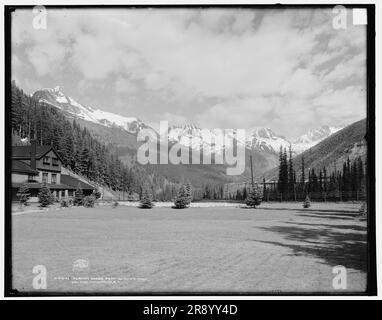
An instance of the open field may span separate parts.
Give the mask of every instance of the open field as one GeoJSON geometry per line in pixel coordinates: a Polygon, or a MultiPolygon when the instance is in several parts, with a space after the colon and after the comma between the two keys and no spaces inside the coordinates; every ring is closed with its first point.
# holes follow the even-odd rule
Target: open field
{"type": "Polygon", "coordinates": [[[133,207],[120,206],[114,209],[106,206],[100,206],[93,209],[77,208],[27,213],[13,216],[13,287],[20,291],[35,291],[32,286],[33,276],[32,270],[34,265],[45,265],[47,273],[47,292],[203,292],[268,293],[289,292],[339,292],[332,287],[333,267],[339,265],[347,267],[347,288],[345,292],[364,291],[366,287],[366,221],[355,217],[360,204],[313,203],[309,210],[302,209],[300,204],[275,203],[262,205],[259,209],[245,209],[237,206],[193,208],[178,210],[167,208],[155,208],[151,210],[144,210],[133,207]],[[88,264],[74,264],[78,259],[84,259],[88,264]]]}

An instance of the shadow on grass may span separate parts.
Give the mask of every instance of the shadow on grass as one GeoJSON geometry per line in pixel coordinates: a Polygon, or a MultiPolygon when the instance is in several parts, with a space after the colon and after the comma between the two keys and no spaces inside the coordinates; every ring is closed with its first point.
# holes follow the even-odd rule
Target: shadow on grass
{"type": "Polygon", "coordinates": [[[271,210],[284,211],[282,210],[289,211],[293,211],[311,213],[311,212],[318,213],[332,213],[336,214],[341,213],[346,213],[347,215],[351,214],[356,215],[358,214],[357,210],[347,210],[341,209],[343,210],[335,209],[324,209],[304,208],[286,208],[280,207],[268,208],[259,206],[258,208],[264,210],[271,210]]]}
{"type": "Polygon", "coordinates": [[[318,211],[311,211],[313,212],[309,212],[302,214],[298,214],[298,216],[302,217],[326,219],[335,219],[350,220],[354,220],[354,218],[358,216],[358,213],[351,213],[341,214],[337,213],[329,214],[322,213],[318,211]]]}
{"type": "Polygon", "coordinates": [[[346,229],[356,231],[362,231],[366,232],[367,231],[367,227],[365,226],[360,226],[348,224],[349,225],[341,225],[329,224],[315,223],[317,224],[311,223],[307,223],[293,222],[287,221],[284,223],[298,225],[298,226],[315,227],[335,228],[336,229],[346,229]]]}
{"type": "Polygon", "coordinates": [[[257,242],[274,245],[290,249],[292,250],[291,256],[311,256],[321,259],[327,264],[333,267],[337,265],[343,265],[343,266],[364,272],[367,272],[367,238],[366,233],[360,233],[357,231],[365,231],[351,226],[335,226],[321,225],[321,228],[317,229],[308,224],[304,227],[301,223],[289,226],[281,226],[261,227],[260,229],[270,232],[281,234],[285,239],[281,242],[274,241],[252,240],[257,242]],[[334,230],[339,228],[343,230],[334,230]]]}

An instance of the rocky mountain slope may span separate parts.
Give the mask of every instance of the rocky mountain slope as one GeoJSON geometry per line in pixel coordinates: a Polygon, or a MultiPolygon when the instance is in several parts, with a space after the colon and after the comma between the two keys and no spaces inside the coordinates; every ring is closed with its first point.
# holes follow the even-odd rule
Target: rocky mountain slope
{"type": "MultiPolygon", "coordinates": [[[[298,178],[301,174],[301,160],[304,156],[305,168],[306,171],[313,168],[317,171],[325,167],[329,173],[335,169],[342,170],[343,163],[348,159],[353,160],[360,156],[366,164],[367,148],[367,140],[365,139],[367,131],[365,118],[352,124],[340,130],[294,158],[294,167],[298,178]]],[[[278,169],[277,167],[265,173],[264,175],[267,180],[277,180],[278,174],[278,169]]]]}

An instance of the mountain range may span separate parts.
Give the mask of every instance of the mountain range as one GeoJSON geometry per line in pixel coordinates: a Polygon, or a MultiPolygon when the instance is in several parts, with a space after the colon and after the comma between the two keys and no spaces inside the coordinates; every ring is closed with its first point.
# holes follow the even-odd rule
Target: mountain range
{"type": "MultiPolygon", "coordinates": [[[[341,161],[349,157],[357,156],[366,157],[366,144],[363,138],[366,132],[365,119],[348,126],[331,127],[327,125],[313,129],[298,138],[290,139],[278,134],[271,129],[254,127],[246,131],[245,138],[236,142],[245,146],[245,170],[241,175],[227,176],[226,171],[226,165],[164,164],[147,166],[148,171],[175,182],[187,179],[195,186],[201,186],[207,183],[224,183],[249,181],[251,174],[251,156],[255,180],[262,180],[262,176],[269,180],[276,180],[280,146],[284,148],[292,147],[296,174],[300,171],[301,157],[304,156],[306,168],[321,168],[325,165],[330,172],[336,164],[341,165],[341,161]]],[[[84,105],[78,102],[73,98],[64,94],[59,87],[42,89],[34,92],[32,96],[42,103],[61,110],[66,117],[74,120],[82,126],[87,128],[96,139],[103,143],[114,146],[119,159],[127,165],[131,165],[135,162],[138,148],[137,135],[142,129],[152,129],[159,136],[155,130],[137,117],[127,117],[123,116],[84,105]]],[[[168,127],[168,141],[170,146],[177,143],[189,146],[193,149],[206,150],[212,147],[212,157],[219,152],[224,152],[226,148],[233,148],[232,141],[226,141],[221,135],[221,131],[201,128],[194,124],[178,125],[168,127]],[[211,142],[205,137],[212,136],[211,142]]]]}
{"type": "MultiPolygon", "coordinates": [[[[33,93],[33,97],[40,101],[55,107],[61,110],[70,116],[78,120],[82,121],[90,127],[89,123],[102,126],[113,129],[119,129],[135,136],[140,130],[148,128],[155,130],[136,117],[127,117],[87,106],[78,102],[73,98],[64,94],[57,85],[55,88],[44,88],[33,93]]],[[[328,137],[343,127],[331,127],[326,125],[311,130],[305,134],[295,139],[290,139],[276,133],[271,128],[253,128],[246,131],[245,140],[237,142],[248,148],[262,152],[278,153],[281,146],[288,147],[291,145],[294,154],[299,154],[307,150],[328,137]]],[[[220,130],[212,130],[200,128],[196,125],[187,124],[182,126],[169,126],[168,138],[171,143],[178,143],[189,146],[194,149],[202,149],[207,150],[212,146],[207,137],[212,137],[213,149],[216,153],[223,152],[225,148],[233,147],[227,143],[222,136],[220,130]]]]}

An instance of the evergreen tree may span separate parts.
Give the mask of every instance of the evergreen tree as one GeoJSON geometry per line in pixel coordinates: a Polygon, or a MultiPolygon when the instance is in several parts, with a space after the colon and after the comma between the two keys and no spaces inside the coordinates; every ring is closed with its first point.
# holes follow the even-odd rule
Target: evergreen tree
{"type": "Polygon", "coordinates": [[[72,129],[69,122],[64,122],[63,127],[63,133],[59,142],[57,149],[57,151],[60,156],[63,160],[64,162],[63,164],[67,167],[71,169],[74,169],[74,157],[73,152],[74,154],[73,136],[72,129]]]}
{"type": "Polygon", "coordinates": [[[358,165],[358,173],[357,171],[358,177],[358,185],[361,187],[364,182],[364,170],[363,165],[364,167],[361,157],[358,157],[357,161],[358,165]]]}
{"type": "Polygon", "coordinates": [[[27,204],[28,199],[29,201],[30,195],[29,189],[26,183],[23,183],[18,190],[17,194],[16,195],[18,198],[20,202],[20,204],[24,205],[28,205],[27,204]]]}
{"type": "Polygon", "coordinates": [[[351,191],[351,175],[350,162],[349,158],[343,163],[343,167],[341,179],[341,189],[343,200],[348,200],[349,196],[349,191],[351,191]]]}
{"type": "Polygon", "coordinates": [[[89,176],[91,164],[90,152],[88,148],[86,147],[84,147],[80,154],[79,164],[80,164],[79,170],[81,174],[85,176],[89,176]]]}
{"type": "Polygon", "coordinates": [[[287,150],[288,149],[284,148],[283,157],[283,181],[284,185],[283,187],[284,193],[287,193],[289,190],[289,180],[288,163],[287,150]]]}
{"type": "Polygon", "coordinates": [[[44,183],[41,188],[40,192],[38,194],[38,200],[40,204],[41,207],[46,207],[52,204],[54,200],[53,197],[52,193],[50,191],[49,187],[44,183]]]}
{"type": "Polygon", "coordinates": [[[237,189],[236,196],[236,200],[242,200],[243,199],[242,194],[240,189],[237,189]]]}
{"type": "Polygon", "coordinates": [[[175,200],[174,203],[175,208],[179,209],[183,209],[188,207],[187,206],[189,205],[189,198],[187,192],[186,186],[185,185],[181,185],[175,200]]]}
{"type": "MultiPolygon", "coordinates": [[[[266,181],[264,175],[263,177],[263,196],[264,198],[267,192],[266,187],[266,181]]],[[[245,198],[246,200],[246,197],[245,198]]]]}
{"type": "Polygon", "coordinates": [[[310,199],[308,195],[307,195],[305,199],[303,204],[303,208],[309,208],[311,206],[310,201],[310,199]]]}
{"type": "Polygon", "coordinates": [[[79,182],[77,188],[75,192],[74,205],[79,206],[83,205],[83,201],[84,197],[83,191],[79,182]]]}
{"type": "Polygon", "coordinates": [[[305,167],[304,156],[302,156],[301,163],[301,182],[303,186],[303,191],[305,188],[305,167]]]}
{"type": "Polygon", "coordinates": [[[153,201],[153,197],[149,187],[147,184],[145,184],[142,189],[141,200],[140,198],[140,203],[139,207],[143,209],[149,209],[153,208],[154,205],[153,201]]]}
{"type": "Polygon", "coordinates": [[[23,102],[23,93],[15,84],[13,81],[12,86],[11,107],[12,127],[13,131],[17,132],[19,136],[23,137],[22,136],[22,127],[23,123],[22,119],[23,115],[25,112],[23,102]]]}
{"type": "Polygon", "coordinates": [[[279,175],[278,186],[279,192],[284,193],[288,192],[288,165],[286,149],[284,147],[284,152],[281,146],[280,148],[279,159],[279,175]]]}
{"type": "Polygon", "coordinates": [[[253,187],[248,194],[247,198],[245,200],[246,205],[250,207],[256,208],[256,206],[260,205],[262,200],[262,196],[258,187],[253,187]]]}
{"type": "Polygon", "coordinates": [[[190,204],[193,198],[192,192],[193,192],[192,186],[190,182],[188,181],[185,185],[185,187],[187,195],[187,201],[188,201],[187,205],[191,205],[190,204]]]}
{"type": "Polygon", "coordinates": [[[323,188],[324,192],[327,192],[328,191],[327,182],[327,171],[325,166],[323,169],[323,188]]]}
{"type": "Polygon", "coordinates": [[[288,179],[289,193],[292,194],[293,194],[294,190],[294,171],[293,164],[292,151],[292,147],[290,143],[289,148],[289,154],[288,171],[288,179]]]}
{"type": "Polygon", "coordinates": [[[312,185],[311,190],[312,192],[316,192],[319,191],[318,184],[318,178],[315,172],[315,170],[316,169],[312,168],[311,173],[311,181],[312,185]]]}

